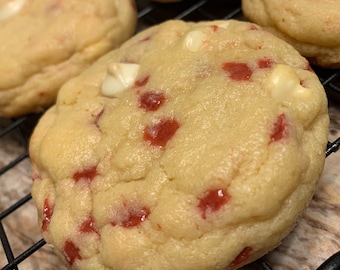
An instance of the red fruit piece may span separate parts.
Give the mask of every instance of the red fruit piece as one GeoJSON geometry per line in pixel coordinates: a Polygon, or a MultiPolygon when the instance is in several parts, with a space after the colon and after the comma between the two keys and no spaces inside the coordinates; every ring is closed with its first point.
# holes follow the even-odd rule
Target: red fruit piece
{"type": "Polygon", "coordinates": [[[92,216],[89,216],[80,226],[80,231],[84,233],[98,233],[98,230],[96,225],[95,224],[94,220],[92,216]]]}
{"type": "Polygon", "coordinates": [[[270,139],[272,143],[273,142],[279,141],[287,137],[288,135],[288,125],[286,117],[287,116],[283,113],[278,116],[276,121],[273,126],[272,131],[270,135],[270,139]]]}
{"type": "Polygon", "coordinates": [[[38,91],[38,95],[41,97],[45,97],[46,96],[46,92],[42,90],[39,92],[38,91]]]}
{"type": "Polygon", "coordinates": [[[49,224],[50,224],[54,209],[54,207],[50,202],[48,198],[47,197],[44,201],[42,217],[42,230],[43,232],[47,231],[49,224]]]}
{"type": "Polygon", "coordinates": [[[58,1],[50,1],[53,2],[47,5],[45,11],[46,9],[46,13],[51,14],[55,13],[63,9],[61,1],[57,0],[58,1]]]}
{"type": "Polygon", "coordinates": [[[228,268],[226,269],[232,269],[237,266],[247,261],[250,256],[252,252],[253,251],[251,247],[245,247],[238,255],[230,264],[228,268]]]}
{"type": "Polygon", "coordinates": [[[174,119],[162,119],[151,125],[146,127],[144,130],[144,140],[150,143],[151,145],[156,146],[164,147],[171,138],[173,137],[177,130],[180,126],[178,122],[174,119]]]}
{"type": "Polygon", "coordinates": [[[216,25],[212,25],[210,26],[214,33],[215,32],[217,31],[219,27],[216,25]]]}
{"type": "Polygon", "coordinates": [[[155,111],[161,106],[162,106],[165,101],[165,97],[163,93],[151,92],[145,92],[140,96],[139,103],[139,107],[146,110],[147,111],[155,111]]]}
{"type": "Polygon", "coordinates": [[[75,173],[74,172],[73,178],[77,183],[79,180],[83,180],[87,182],[91,182],[98,174],[97,170],[97,166],[93,166],[93,167],[88,168],[81,170],[83,171],[79,171],[75,173]]]}
{"type": "Polygon", "coordinates": [[[144,86],[148,83],[150,76],[148,75],[136,81],[135,82],[135,86],[140,87],[144,86]]]}
{"type": "Polygon", "coordinates": [[[250,23],[249,30],[258,30],[258,27],[253,24],[251,24],[250,23]]]}
{"type": "Polygon", "coordinates": [[[259,62],[257,64],[259,68],[268,68],[272,66],[274,62],[272,59],[268,58],[264,58],[257,61],[259,62]]]}
{"type": "Polygon", "coordinates": [[[214,189],[207,191],[204,195],[200,200],[198,206],[201,212],[202,218],[205,219],[207,218],[207,214],[213,212],[217,211],[224,205],[229,202],[230,197],[228,193],[225,190],[221,189],[214,189]]]}
{"type": "Polygon", "coordinates": [[[32,179],[32,181],[41,180],[41,177],[39,172],[38,171],[34,171],[36,172],[33,172],[31,177],[32,179]]]}
{"type": "Polygon", "coordinates": [[[234,80],[239,81],[244,81],[249,80],[252,74],[252,71],[250,67],[249,67],[247,63],[231,62],[227,62],[222,64],[222,69],[229,74],[229,77],[234,80]]]}
{"type": "Polygon", "coordinates": [[[151,36],[147,36],[145,37],[138,42],[145,42],[151,40],[151,36]]]}
{"type": "Polygon", "coordinates": [[[141,208],[137,207],[129,207],[125,210],[126,214],[124,211],[124,219],[120,220],[117,222],[110,223],[114,226],[118,225],[119,226],[123,226],[121,227],[128,228],[135,227],[139,225],[146,220],[149,214],[150,214],[150,210],[148,208],[144,207],[141,208]]]}
{"type": "Polygon", "coordinates": [[[64,245],[63,252],[66,260],[71,267],[72,267],[75,261],[77,260],[81,260],[82,258],[82,256],[80,254],[80,250],[71,240],[67,240],[64,245]]]}
{"type": "Polygon", "coordinates": [[[310,65],[311,64],[307,64],[305,68],[305,70],[307,70],[311,72],[316,73],[314,71],[310,65]]]}

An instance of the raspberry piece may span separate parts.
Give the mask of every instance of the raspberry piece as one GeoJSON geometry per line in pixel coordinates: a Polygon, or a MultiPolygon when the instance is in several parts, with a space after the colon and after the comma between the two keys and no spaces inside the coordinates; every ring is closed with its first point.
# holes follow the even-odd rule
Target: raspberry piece
{"type": "Polygon", "coordinates": [[[287,116],[283,113],[279,115],[275,123],[274,123],[270,137],[271,142],[274,142],[279,141],[287,137],[288,135],[288,125],[286,117],[287,116]]]}
{"type": "Polygon", "coordinates": [[[140,87],[144,86],[148,83],[150,76],[148,75],[136,81],[135,82],[135,86],[140,87]]]}
{"type": "Polygon", "coordinates": [[[92,166],[94,167],[87,168],[81,171],[74,173],[73,178],[77,183],[79,180],[83,180],[87,182],[91,182],[98,174],[97,170],[97,166],[92,166]]]}
{"type": "Polygon", "coordinates": [[[229,74],[229,77],[234,80],[239,81],[245,81],[249,80],[252,74],[252,70],[250,68],[247,63],[231,62],[227,62],[222,64],[222,69],[229,74]]]}
{"type": "Polygon", "coordinates": [[[313,69],[310,64],[307,64],[305,68],[305,70],[307,70],[311,72],[315,73],[313,69]]]}
{"type": "Polygon", "coordinates": [[[151,36],[147,36],[142,39],[138,41],[140,42],[143,43],[141,42],[146,42],[151,40],[151,36]]]}
{"type": "Polygon", "coordinates": [[[202,218],[205,219],[207,218],[207,213],[209,213],[217,211],[224,205],[229,202],[230,197],[226,191],[222,189],[213,189],[208,191],[204,194],[204,195],[200,200],[198,206],[201,212],[202,218]]]}
{"type": "Polygon", "coordinates": [[[33,172],[31,177],[33,182],[37,180],[41,180],[41,177],[39,172],[38,171],[34,171],[36,172],[33,172]]]}
{"type": "Polygon", "coordinates": [[[155,111],[161,106],[162,106],[165,101],[165,97],[163,93],[151,92],[145,92],[140,96],[139,103],[139,107],[146,110],[147,111],[155,111]]]}
{"type": "Polygon", "coordinates": [[[42,217],[42,228],[41,228],[43,232],[47,231],[49,224],[50,224],[54,209],[54,208],[53,204],[52,206],[48,198],[47,197],[44,201],[42,217]]]}
{"type": "Polygon", "coordinates": [[[259,68],[268,68],[272,67],[272,66],[274,62],[272,59],[268,58],[265,58],[258,60],[257,64],[259,68]]]}
{"type": "Polygon", "coordinates": [[[80,231],[84,233],[97,233],[98,235],[98,230],[95,224],[94,220],[92,216],[89,216],[80,226],[80,231]]]}
{"type": "Polygon", "coordinates": [[[217,31],[219,27],[216,25],[212,25],[210,26],[213,31],[213,32],[217,32],[217,31]]]}
{"type": "Polygon", "coordinates": [[[82,258],[82,256],[80,254],[80,250],[71,240],[67,240],[64,245],[63,252],[66,260],[71,267],[72,267],[75,261],[77,260],[81,260],[82,258]]]}
{"type": "Polygon", "coordinates": [[[144,140],[150,143],[151,145],[156,146],[164,147],[171,138],[173,137],[177,130],[180,126],[178,122],[176,120],[172,119],[163,119],[151,125],[146,127],[144,130],[144,140]]]}
{"type": "Polygon", "coordinates": [[[47,94],[46,91],[40,90],[42,91],[38,92],[38,95],[42,98],[44,98],[46,95],[47,94]]]}
{"type": "Polygon", "coordinates": [[[50,1],[53,3],[48,4],[45,9],[46,13],[50,16],[52,16],[49,14],[53,14],[57,12],[62,10],[63,8],[63,7],[60,1],[50,1]]]}
{"type": "Polygon", "coordinates": [[[124,213],[124,217],[123,219],[118,221],[119,222],[112,222],[110,223],[114,226],[121,226],[125,228],[129,228],[138,226],[139,225],[146,220],[149,214],[150,214],[150,210],[148,208],[144,207],[140,208],[136,207],[129,207],[126,209],[126,213],[124,213]]]}
{"type": "Polygon", "coordinates": [[[250,256],[252,252],[253,251],[251,247],[245,247],[238,255],[230,264],[228,268],[226,269],[234,269],[234,268],[242,263],[246,262],[250,256]]]}
{"type": "Polygon", "coordinates": [[[257,26],[253,24],[250,24],[249,29],[250,30],[259,30],[257,26]]]}

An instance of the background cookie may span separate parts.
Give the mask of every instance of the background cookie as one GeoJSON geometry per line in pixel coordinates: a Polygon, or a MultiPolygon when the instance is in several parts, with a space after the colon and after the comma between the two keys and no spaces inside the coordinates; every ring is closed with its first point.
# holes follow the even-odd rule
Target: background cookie
{"type": "Polygon", "coordinates": [[[136,14],[134,3],[129,0],[84,1],[74,0],[63,1],[59,0],[34,0],[30,1],[20,0],[2,2],[0,6],[0,38],[1,42],[0,51],[0,116],[16,116],[32,112],[38,112],[52,104],[55,100],[58,89],[69,79],[77,75],[93,61],[131,36],[135,29],[136,21],[136,14]]]}
{"type": "Polygon", "coordinates": [[[303,55],[309,58],[312,63],[325,67],[340,67],[340,1],[315,1],[301,0],[297,1],[291,0],[246,0],[242,2],[242,8],[244,15],[252,21],[257,23],[292,44],[303,55]]]}
{"type": "Polygon", "coordinates": [[[60,91],[57,102],[41,119],[31,139],[30,154],[34,166],[32,195],[37,206],[44,237],[64,262],[75,269],[234,269],[261,256],[278,245],[283,237],[287,235],[310,200],[323,167],[328,130],[327,102],[323,88],[303,57],[289,45],[253,24],[234,21],[219,21],[196,23],[169,21],[140,33],[116,50],[106,55],[79,76],[69,81],[60,91]]]}

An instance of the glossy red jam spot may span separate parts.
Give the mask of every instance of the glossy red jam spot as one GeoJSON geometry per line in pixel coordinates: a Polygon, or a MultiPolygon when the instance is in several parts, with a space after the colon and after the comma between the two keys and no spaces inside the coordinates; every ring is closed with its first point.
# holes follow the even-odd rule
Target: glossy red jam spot
{"type": "Polygon", "coordinates": [[[48,198],[47,197],[44,201],[42,217],[42,231],[44,232],[48,230],[48,227],[51,221],[52,215],[53,215],[54,207],[50,202],[48,198]]]}
{"type": "Polygon", "coordinates": [[[234,80],[239,81],[245,81],[249,80],[252,74],[252,70],[251,69],[248,65],[247,63],[231,62],[227,62],[222,64],[222,69],[229,74],[229,77],[234,80]]]}
{"type": "Polygon", "coordinates": [[[287,137],[288,135],[288,125],[286,117],[287,116],[283,113],[278,116],[276,121],[273,126],[272,131],[270,135],[270,138],[271,142],[276,142],[281,140],[287,137]]]}
{"type": "Polygon", "coordinates": [[[94,220],[92,216],[89,216],[80,226],[80,231],[84,233],[98,233],[98,230],[96,225],[95,224],[94,220]]]}
{"type": "Polygon", "coordinates": [[[148,82],[150,78],[150,76],[148,75],[135,81],[135,86],[140,87],[145,86],[148,82]]]}
{"type": "Polygon", "coordinates": [[[144,137],[143,135],[144,140],[151,144],[149,145],[164,147],[167,143],[174,135],[180,126],[178,122],[174,119],[162,119],[153,124],[149,126],[147,126],[144,130],[144,137]]]}
{"type": "Polygon", "coordinates": [[[139,107],[147,111],[156,111],[159,107],[163,105],[165,101],[165,96],[163,93],[153,92],[145,92],[140,96],[139,103],[139,107]]]}
{"type": "Polygon", "coordinates": [[[80,254],[80,250],[71,240],[67,240],[64,245],[63,252],[66,260],[71,267],[72,267],[75,261],[77,260],[81,260],[82,258],[82,256],[80,254]]]}
{"type": "Polygon", "coordinates": [[[230,197],[226,191],[222,189],[212,189],[205,193],[203,197],[200,200],[198,206],[201,212],[202,218],[205,219],[207,218],[207,214],[210,213],[217,211],[224,205],[229,202],[230,197]]]}
{"type": "Polygon", "coordinates": [[[272,59],[268,58],[265,58],[258,60],[257,64],[259,68],[268,68],[272,67],[272,66],[274,62],[272,59]]]}
{"type": "Polygon", "coordinates": [[[144,207],[138,208],[140,207],[128,207],[125,211],[127,212],[123,214],[124,218],[125,219],[120,220],[117,222],[110,223],[114,226],[121,226],[125,228],[130,228],[139,226],[141,223],[145,221],[150,213],[150,211],[148,208],[144,207]]]}
{"type": "Polygon", "coordinates": [[[91,182],[98,174],[97,170],[97,166],[92,166],[94,167],[86,168],[84,169],[75,173],[74,172],[73,179],[77,182],[83,180],[87,182],[91,182]]]}
{"type": "Polygon", "coordinates": [[[246,262],[249,258],[253,251],[251,247],[245,247],[238,255],[230,264],[228,268],[229,269],[233,269],[239,265],[246,262]]]}

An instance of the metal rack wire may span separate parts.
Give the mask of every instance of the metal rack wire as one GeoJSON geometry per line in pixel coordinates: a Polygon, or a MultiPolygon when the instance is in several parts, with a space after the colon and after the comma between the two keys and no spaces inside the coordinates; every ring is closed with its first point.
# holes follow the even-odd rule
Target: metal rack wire
{"type": "MultiPolygon", "coordinates": [[[[218,19],[230,19],[230,18],[243,20],[240,4],[240,0],[231,0],[227,1],[213,0],[188,0],[178,3],[168,4],[154,3],[148,0],[136,1],[138,12],[138,21],[137,32],[168,19],[181,19],[189,21],[209,20],[218,19]]],[[[20,165],[24,161],[29,159],[28,154],[28,141],[35,124],[39,120],[39,115],[28,115],[15,119],[0,119],[0,141],[7,136],[14,136],[22,148],[22,152],[6,164],[0,164],[0,187],[5,177],[5,173],[20,165]]],[[[13,252],[12,247],[9,239],[10,235],[3,226],[3,220],[25,206],[32,199],[29,192],[13,204],[3,209],[0,206],[0,238],[2,246],[7,262],[0,262],[1,270],[21,269],[19,264],[27,259],[34,253],[39,252],[46,243],[43,239],[38,240],[33,243],[25,250],[16,256],[13,252]]],[[[329,97],[338,101],[340,94],[340,70],[329,70],[314,68],[315,71],[324,86],[329,97]]],[[[333,255],[321,265],[317,270],[331,270],[340,269],[340,252],[333,255]]],[[[327,144],[326,157],[339,150],[340,144],[340,137],[334,141],[327,144]]],[[[261,259],[255,263],[258,269],[267,270],[273,269],[265,260],[261,259]]]]}

